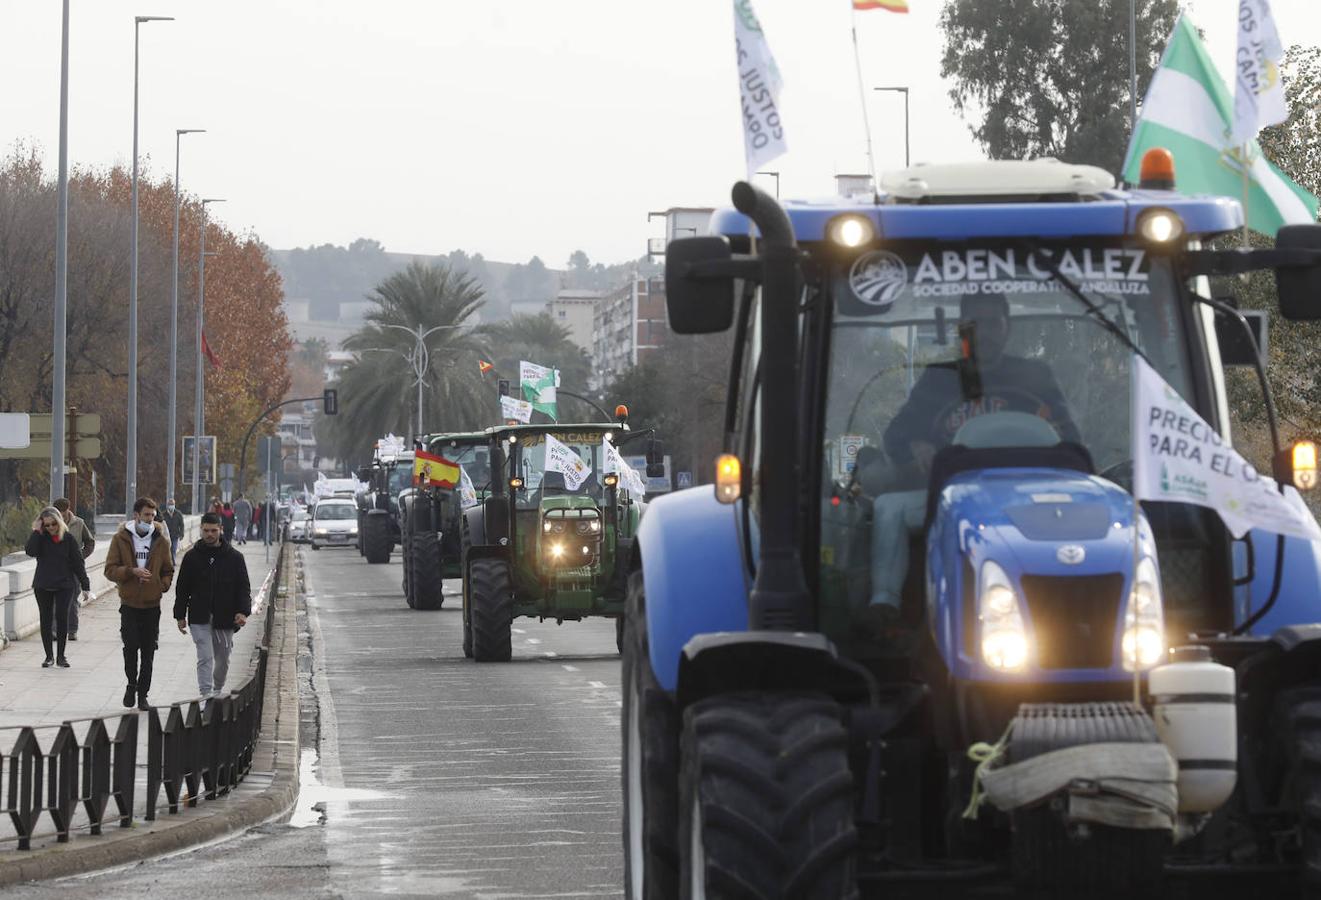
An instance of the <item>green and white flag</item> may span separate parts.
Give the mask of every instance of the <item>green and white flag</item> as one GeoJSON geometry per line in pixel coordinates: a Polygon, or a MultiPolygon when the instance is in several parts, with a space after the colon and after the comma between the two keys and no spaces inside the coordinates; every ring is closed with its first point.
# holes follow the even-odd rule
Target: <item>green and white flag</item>
{"type": "Polygon", "coordinates": [[[1232,138],[1237,145],[1255,139],[1261,128],[1286,121],[1290,115],[1279,68],[1284,56],[1284,48],[1279,38],[1268,0],[1240,0],[1238,12],[1238,40],[1236,54],[1235,118],[1232,138]]]}
{"type": "Polygon", "coordinates": [[[558,373],[553,369],[525,361],[520,361],[520,382],[524,399],[532,404],[532,408],[545,414],[553,420],[558,422],[556,388],[558,384],[558,373]]]}
{"type": "Polygon", "coordinates": [[[1141,158],[1148,149],[1161,146],[1172,152],[1180,190],[1244,199],[1244,165],[1248,172],[1247,207],[1245,211],[1248,227],[1273,237],[1282,225],[1316,222],[1319,201],[1288,178],[1263,155],[1255,139],[1242,146],[1233,145],[1234,102],[1187,14],[1180,17],[1147,93],[1130,145],[1123,175],[1130,183],[1139,183],[1141,158]]]}

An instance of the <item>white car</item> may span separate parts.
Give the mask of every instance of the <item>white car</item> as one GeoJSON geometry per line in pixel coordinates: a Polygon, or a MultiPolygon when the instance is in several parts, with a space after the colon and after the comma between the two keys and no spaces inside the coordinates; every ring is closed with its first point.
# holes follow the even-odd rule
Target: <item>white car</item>
{"type": "Polygon", "coordinates": [[[348,499],[323,499],[317,503],[313,509],[310,524],[310,542],[313,550],[318,550],[326,546],[355,547],[358,533],[357,508],[355,501],[348,499]]]}
{"type": "Polygon", "coordinates": [[[311,515],[308,511],[300,507],[296,507],[292,512],[288,528],[288,534],[289,540],[295,543],[307,543],[310,536],[311,515]]]}

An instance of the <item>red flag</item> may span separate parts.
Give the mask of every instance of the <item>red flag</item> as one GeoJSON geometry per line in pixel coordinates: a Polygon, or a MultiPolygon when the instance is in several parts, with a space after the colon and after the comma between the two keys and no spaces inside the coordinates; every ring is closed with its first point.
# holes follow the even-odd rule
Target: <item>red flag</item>
{"type": "Polygon", "coordinates": [[[218,359],[210,347],[204,332],[202,338],[202,349],[204,354],[208,360],[215,369],[220,370],[222,367],[218,359]]]}
{"type": "Polygon", "coordinates": [[[489,362],[479,359],[478,361],[479,371],[482,376],[493,369],[493,364],[489,362]]]}

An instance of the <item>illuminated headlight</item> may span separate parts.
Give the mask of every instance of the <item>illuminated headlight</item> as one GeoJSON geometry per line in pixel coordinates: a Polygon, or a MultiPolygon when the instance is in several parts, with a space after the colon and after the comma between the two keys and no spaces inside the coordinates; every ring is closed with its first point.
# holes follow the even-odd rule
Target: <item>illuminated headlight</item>
{"type": "Polygon", "coordinates": [[[1171,209],[1153,208],[1145,211],[1138,217],[1136,227],[1140,237],[1149,243],[1167,245],[1179,240],[1184,234],[1184,223],[1171,209]]]}
{"type": "Polygon", "coordinates": [[[846,215],[834,219],[828,226],[827,231],[829,239],[837,245],[848,248],[854,248],[859,247],[872,241],[875,235],[875,230],[870,220],[862,216],[856,215],[846,215]]]}
{"type": "Polygon", "coordinates": [[[991,560],[982,564],[978,604],[978,615],[981,631],[981,650],[984,663],[997,671],[1009,672],[1022,670],[1027,664],[1030,648],[1017,595],[1007,575],[999,565],[991,560]]]}
{"type": "Polygon", "coordinates": [[[599,533],[601,525],[599,519],[590,519],[577,522],[577,530],[579,534],[594,534],[599,533]]]}
{"type": "Polygon", "coordinates": [[[1151,557],[1143,557],[1136,568],[1133,588],[1130,595],[1121,645],[1124,667],[1130,671],[1151,668],[1160,662],[1165,653],[1162,594],[1155,565],[1151,557]]]}
{"type": "Polygon", "coordinates": [[[552,543],[548,549],[550,555],[555,558],[559,558],[563,556],[564,550],[563,544],[557,543],[552,543]]]}
{"type": "Polygon", "coordinates": [[[317,528],[314,533],[317,535],[322,536],[328,535],[328,530],[324,528],[317,528]]]}

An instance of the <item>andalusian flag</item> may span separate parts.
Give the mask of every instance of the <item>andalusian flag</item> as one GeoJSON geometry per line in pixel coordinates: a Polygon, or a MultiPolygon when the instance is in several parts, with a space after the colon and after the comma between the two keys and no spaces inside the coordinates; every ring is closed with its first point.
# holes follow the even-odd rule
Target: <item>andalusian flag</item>
{"type": "Polygon", "coordinates": [[[1247,171],[1247,202],[1245,211],[1248,227],[1273,237],[1282,225],[1317,222],[1318,200],[1296,184],[1266,159],[1255,139],[1236,147],[1231,136],[1235,104],[1192,23],[1185,13],[1179,20],[1147,93],[1129,148],[1123,175],[1130,183],[1139,183],[1142,155],[1152,147],[1164,147],[1173,153],[1179,190],[1190,193],[1204,193],[1244,200],[1244,167],[1247,171]]]}
{"type": "Polygon", "coordinates": [[[898,13],[908,13],[909,9],[906,0],[852,0],[853,9],[861,11],[878,9],[898,13]]]}
{"type": "Polygon", "coordinates": [[[461,470],[459,465],[441,456],[418,450],[415,454],[413,470],[413,484],[453,489],[461,480],[461,470]]]}
{"type": "Polygon", "coordinates": [[[493,363],[478,359],[479,373],[484,376],[484,375],[493,369],[493,363]]]}
{"type": "Polygon", "coordinates": [[[520,382],[523,399],[531,403],[533,409],[541,412],[557,422],[557,398],[556,391],[559,381],[558,372],[551,368],[525,361],[520,361],[520,382]]]}

